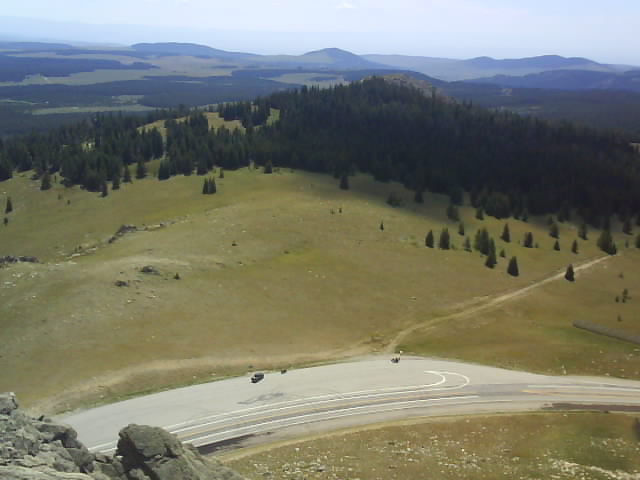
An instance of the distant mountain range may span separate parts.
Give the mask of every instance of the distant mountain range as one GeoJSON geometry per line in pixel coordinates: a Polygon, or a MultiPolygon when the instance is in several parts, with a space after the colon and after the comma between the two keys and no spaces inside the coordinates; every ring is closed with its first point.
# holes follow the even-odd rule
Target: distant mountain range
{"type": "Polygon", "coordinates": [[[336,48],[328,48],[309,52],[302,55],[259,55],[250,53],[230,52],[196,44],[184,43],[157,43],[149,44],[135,44],[131,48],[137,52],[159,55],[177,55],[216,58],[244,62],[248,62],[257,66],[263,64],[273,67],[304,67],[311,66],[315,68],[321,67],[350,70],[372,68],[380,68],[384,65],[377,64],[350,52],[336,48]]]}
{"type": "Polygon", "coordinates": [[[464,60],[430,57],[421,57],[397,55],[366,55],[362,57],[368,60],[397,68],[402,68],[416,71],[447,81],[469,80],[479,78],[485,78],[500,75],[521,76],[549,71],[570,69],[574,70],[619,73],[637,68],[629,66],[603,64],[584,58],[576,57],[570,58],[554,55],[549,55],[516,59],[494,59],[490,57],[481,57],[464,60]]]}
{"type": "Polygon", "coordinates": [[[640,69],[619,73],[577,70],[556,70],[521,76],[511,76],[501,75],[485,78],[470,80],[470,82],[498,85],[506,87],[575,90],[620,90],[636,92],[640,93],[640,69]]]}
{"type": "Polygon", "coordinates": [[[140,43],[130,46],[133,50],[144,54],[155,55],[190,56],[229,59],[240,59],[256,56],[250,53],[232,52],[217,49],[203,45],[188,43],[140,43]]]}
{"type": "MultiPolygon", "coordinates": [[[[496,59],[484,56],[465,60],[433,57],[394,55],[359,55],[337,48],[327,48],[306,53],[302,55],[261,55],[245,52],[233,52],[193,43],[166,43],[142,43],[120,48],[111,47],[103,49],[105,53],[131,56],[137,59],[168,56],[183,56],[217,59],[234,62],[239,67],[274,68],[324,68],[338,70],[386,69],[415,71],[445,81],[473,80],[483,83],[544,88],[588,89],[593,88],[638,89],[636,75],[622,75],[639,67],[604,64],[585,58],[550,55],[513,59],[496,59]]],[[[5,54],[20,52],[30,53],[43,52],[54,52],[63,56],[85,55],[89,52],[100,53],[100,48],[79,48],[60,43],[50,44],[39,42],[0,42],[0,51],[5,54]]]]}
{"type": "Polygon", "coordinates": [[[430,83],[440,93],[489,108],[511,110],[519,113],[627,131],[640,138],[640,67],[602,64],[586,58],[551,55],[516,59],[499,59],[480,57],[465,60],[395,55],[359,55],[337,48],[314,50],[301,55],[261,55],[248,52],[228,51],[194,43],[138,43],[131,46],[75,46],[60,42],[53,43],[0,41],[0,135],[44,127],[54,121],[53,116],[94,109],[142,111],[152,108],[205,105],[230,101],[245,100],[304,85],[328,86],[355,81],[374,75],[414,72],[412,76],[430,83]]]}

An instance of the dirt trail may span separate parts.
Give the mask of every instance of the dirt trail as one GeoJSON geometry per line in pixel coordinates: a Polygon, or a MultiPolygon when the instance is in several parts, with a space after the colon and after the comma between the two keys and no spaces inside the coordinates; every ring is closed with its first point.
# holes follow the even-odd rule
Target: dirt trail
{"type": "MultiPolygon", "coordinates": [[[[107,403],[129,397],[131,393],[137,391],[146,393],[185,383],[185,379],[198,377],[200,381],[211,380],[229,375],[240,375],[247,372],[247,365],[260,365],[260,369],[280,368],[284,365],[312,365],[326,361],[342,360],[372,353],[371,346],[367,342],[345,348],[298,355],[294,354],[268,357],[247,355],[232,356],[222,359],[218,357],[157,361],[135,366],[95,378],[89,381],[84,381],[65,389],[64,393],[38,401],[32,408],[49,413],[58,413],[82,406],[107,403]],[[222,376],[210,376],[212,371],[223,371],[222,376]]],[[[495,308],[510,300],[526,295],[532,290],[551,282],[563,278],[565,269],[520,289],[481,298],[458,305],[463,310],[430,319],[401,331],[386,344],[385,352],[394,352],[399,344],[408,336],[419,330],[431,327],[445,321],[461,318],[495,308]]],[[[586,261],[574,267],[576,274],[612,257],[606,256],[586,261]]]]}
{"type": "MultiPolygon", "coordinates": [[[[399,332],[389,343],[386,349],[387,353],[397,352],[397,348],[405,338],[419,330],[432,327],[443,322],[466,317],[470,315],[483,312],[498,307],[507,302],[523,296],[540,287],[554,281],[564,278],[566,271],[562,269],[543,279],[535,282],[525,287],[508,292],[482,298],[472,306],[461,311],[439,317],[433,318],[421,323],[407,328],[399,332]]],[[[612,257],[608,255],[583,262],[573,267],[576,275],[580,272],[590,268],[612,257]]]]}

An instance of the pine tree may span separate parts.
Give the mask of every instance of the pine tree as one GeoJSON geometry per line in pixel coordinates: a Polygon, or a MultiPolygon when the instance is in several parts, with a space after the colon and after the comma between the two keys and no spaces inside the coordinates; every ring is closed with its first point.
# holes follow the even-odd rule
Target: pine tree
{"type": "Polygon", "coordinates": [[[465,230],[464,223],[461,222],[458,227],[458,234],[462,236],[466,235],[465,234],[465,230]]]}
{"type": "Polygon", "coordinates": [[[559,212],[557,217],[559,222],[563,222],[572,220],[571,219],[571,214],[569,206],[567,203],[564,203],[561,208],[559,212]]]}
{"type": "Polygon", "coordinates": [[[523,246],[526,248],[533,248],[534,244],[533,238],[533,234],[530,232],[526,232],[524,237],[523,246]]]}
{"type": "Polygon", "coordinates": [[[162,160],[159,166],[158,173],[158,180],[164,180],[169,179],[171,175],[171,171],[169,163],[167,160],[162,160]]]}
{"type": "Polygon", "coordinates": [[[640,234],[638,234],[638,236],[636,238],[635,242],[635,246],[636,248],[640,248],[640,234]]]}
{"type": "Polygon", "coordinates": [[[343,190],[349,190],[349,180],[347,174],[343,174],[341,177],[340,181],[339,188],[343,190]]]}
{"type": "Polygon", "coordinates": [[[106,181],[103,181],[101,185],[101,197],[105,198],[104,197],[108,196],[108,186],[106,181]]]}
{"type": "Polygon", "coordinates": [[[120,174],[121,173],[117,172],[113,174],[112,185],[111,189],[114,190],[119,190],[120,188],[120,174]]]}
{"type": "Polygon", "coordinates": [[[549,235],[553,238],[559,239],[559,228],[557,224],[557,223],[552,221],[549,228],[549,235]]]}
{"type": "Polygon", "coordinates": [[[138,179],[142,179],[146,177],[147,175],[147,170],[145,165],[143,161],[139,160],[137,163],[136,170],[136,178],[138,179]]]}
{"type": "Polygon", "coordinates": [[[130,172],[129,165],[125,165],[124,171],[124,175],[123,180],[125,183],[132,183],[131,173],[130,172]]]}
{"type": "Polygon", "coordinates": [[[204,156],[200,155],[197,162],[196,169],[196,174],[200,176],[205,175],[208,171],[208,167],[207,160],[204,156]]]}
{"type": "Polygon", "coordinates": [[[587,239],[588,230],[586,222],[583,220],[579,226],[578,231],[578,237],[584,240],[588,240],[587,239]]]}
{"type": "Polygon", "coordinates": [[[3,222],[5,227],[8,226],[9,220],[7,217],[4,217],[4,221],[3,222]]]}
{"type": "Polygon", "coordinates": [[[43,176],[42,175],[40,190],[42,191],[49,190],[51,187],[51,178],[49,172],[45,172],[43,176]]]}
{"type": "Polygon", "coordinates": [[[414,198],[414,202],[417,203],[421,204],[425,202],[424,201],[423,193],[422,189],[418,189],[415,191],[414,198]]]}
{"type": "Polygon", "coordinates": [[[434,248],[434,236],[432,231],[430,230],[426,236],[425,239],[425,246],[429,248],[434,248]]]}
{"type": "Polygon", "coordinates": [[[224,170],[221,166],[219,173],[219,179],[224,179],[224,170]]]}
{"type": "Polygon", "coordinates": [[[476,210],[476,213],[475,218],[479,220],[484,220],[484,211],[482,207],[478,207],[476,210]]]}
{"type": "Polygon", "coordinates": [[[202,193],[204,195],[210,194],[209,193],[209,182],[208,178],[205,178],[203,182],[202,193]]]}
{"type": "Polygon", "coordinates": [[[484,227],[477,231],[474,240],[474,246],[475,250],[479,251],[482,255],[486,255],[489,253],[490,245],[490,237],[486,228],[484,227]]]}
{"type": "Polygon", "coordinates": [[[447,213],[448,218],[453,221],[459,221],[459,215],[458,208],[452,203],[450,203],[447,208],[446,214],[447,213]]]}
{"type": "Polygon", "coordinates": [[[510,233],[508,224],[505,224],[500,238],[505,242],[508,243],[510,242],[510,233]]]}
{"type": "Polygon", "coordinates": [[[556,251],[560,251],[560,245],[558,240],[556,240],[554,244],[553,249],[556,251]]]}
{"type": "Polygon", "coordinates": [[[11,197],[7,197],[6,202],[5,210],[5,214],[11,213],[13,210],[13,205],[11,197]]]}
{"type": "Polygon", "coordinates": [[[379,227],[379,229],[382,231],[384,231],[384,224],[382,220],[379,227]]]}
{"type": "Polygon", "coordinates": [[[609,230],[605,229],[602,232],[597,242],[597,246],[603,251],[611,255],[615,255],[617,252],[617,248],[614,242],[609,230]]]}
{"type": "Polygon", "coordinates": [[[269,160],[265,165],[263,172],[266,174],[272,174],[273,172],[273,165],[271,161],[269,160]]]}
{"type": "Polygon", "coordinates": [[[210,177],[209,182],[208,190],[208,194],[213,194],[217,193],[217,186],[214,177],[210,177]]]}
{"type": "Polygon", "coordinates": [[[444,228],[441,233],[439,239],[439,249],[445,250],[449,250],[450,248],[450,235],[447,228],[444,228]]]}
{"type": "Polygon", "coordinates": [[[577,240],[574,240],[572,244],[572,245],[571,249],[572,253],[577,254],[579,253],[578,247],[578,243],[577,240]]]}
{"type": "Polygon", "coordinates": [[[466,237],[464,242],[463,247],[465,251],[470,252],[472,251],[471,247],[471,243],[469,237],[466,237]]]}
{"type": "Polygon", "coordinates": [[[632,233],[632,227],[631,220],[629,216],[626,216],[626,217],[623,222],[622,230],[624,234],[631,235],[632,233]]]}
{"type": "Polygon", "coordinates": [[[571,282],[574,282],[575,278],[573,266],[570,264],[567,268],[565,275],[565,279],[571,282]]]}
{"type": "Polygon", "coordinates": [[[503,249],[501,249],[499,256],[502,258],[506,258],[506,251],[503,249]]]}
{"type": "Polygon", "coordinates": [[[517,261],[517,259],[515,256],[510,259],[507,270],[507,273],[510,275],[515,277],[519,276],[519,269],[517,261]]]}
{"type": "Polygon", "coordinates": [[[491,239],[490,244],[489,251],[487,255],[487,258],[485,262],[485,266],[492,269],[496,266],[497,262],[495,248],[495,244],[493,240],[494,239],[491,239]]]}

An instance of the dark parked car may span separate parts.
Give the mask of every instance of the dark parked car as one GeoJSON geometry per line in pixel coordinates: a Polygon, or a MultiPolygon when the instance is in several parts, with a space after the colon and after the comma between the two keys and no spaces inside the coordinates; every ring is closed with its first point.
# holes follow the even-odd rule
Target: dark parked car
{"type": "Polygon", "coordinates": [[[260,381],[264,378],[264,373],[254,373],[252,377],[251,376],[251,381],[252,383],[256,383],[260,381]]]}

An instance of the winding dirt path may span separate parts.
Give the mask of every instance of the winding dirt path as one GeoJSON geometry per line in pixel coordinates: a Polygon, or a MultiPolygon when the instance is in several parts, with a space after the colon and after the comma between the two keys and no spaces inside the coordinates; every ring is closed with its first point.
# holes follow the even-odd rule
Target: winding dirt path
{"type": "MultiPolygon", "coordinates": [[[[390,341],[386,348],[386,353],[392,353],[397,351],[397,347],[410,335],[421,329],[429,328],[446,321],[462,318],[496,308],[507,302],[524,296],[536,289],[554,281],[564,278],[566,270],[562,269],[547,277],[533,283],[525,287],[507,292],[485,297],[470,307],[454,313],[430,319],[402,330],[390,341]]],[[[588,269],[612,257],[608,255],[585,261],[574,266],[574,271],[576,275],[580,272],[588,269]]]]}

